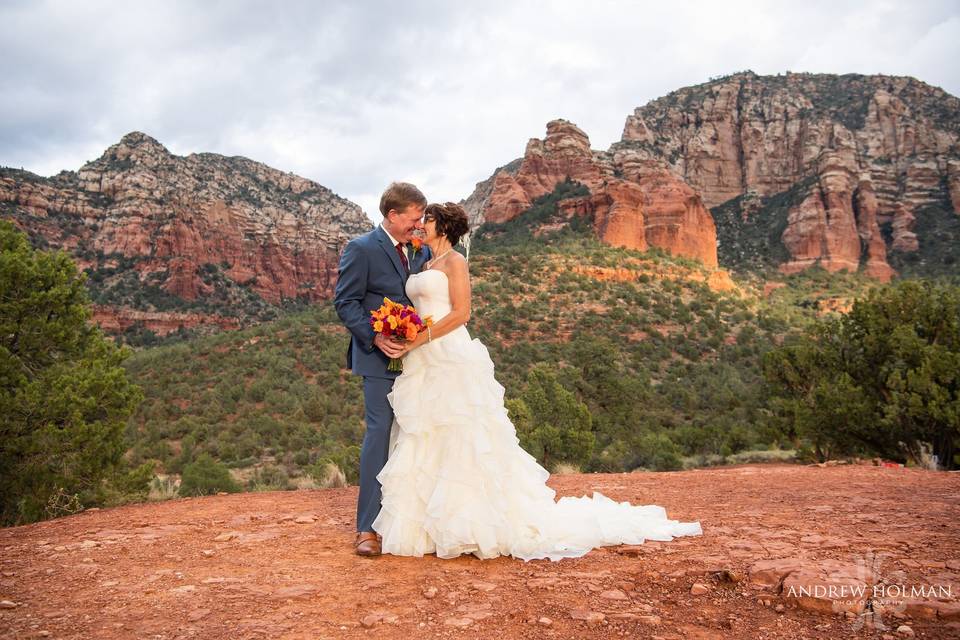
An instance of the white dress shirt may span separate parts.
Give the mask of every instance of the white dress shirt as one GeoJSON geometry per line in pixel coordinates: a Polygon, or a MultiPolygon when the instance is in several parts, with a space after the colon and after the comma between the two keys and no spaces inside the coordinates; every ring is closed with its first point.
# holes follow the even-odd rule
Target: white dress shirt
{"type": "MultiPolygon", "coordinates": [[[[387,235],[391,242],[395,248],[398,242],[387,230],[381,223],[381,227],[387,235]]],[[[410,260],[409,249],[405,243],[401,245],[404,255],[407,259],[409,265],[410,260]]]]}

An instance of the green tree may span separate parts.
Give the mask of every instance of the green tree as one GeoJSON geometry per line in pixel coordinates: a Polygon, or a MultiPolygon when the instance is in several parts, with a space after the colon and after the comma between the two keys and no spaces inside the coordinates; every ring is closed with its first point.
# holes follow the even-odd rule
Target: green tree
{"type": "Polygon", "coordinates": [[[184,468],[178,493],[182,496],[191,496],[208,495],[220,492],[239,492],[240,488],[231,476],[227,467],[216,461],[208,454],[202,453],[191,463],[184,468]]]}
{"type": "Polygon", "coordinates": [[[522,446],[548,468],[561,461],[581,465],[588,462],[596,440],[591,429],[592,421],[588,408],[559,383],[556,375],[549,366],[541,364],[533,367],[528,374],[524,390],[519,399],[510,403],[508,407],[522,446]]]}
{"type": "Polygon", "coordinates": [[[635,458],[630,468],[641,467],[658,471],[678,470],[682,468],[679,448],[665,433],[645,433],[633,440],[631,449],[635,458]]]}
{"type": "Polygon", "coordinates": [[[103,480],[122,468],[124,424],[143,397],[141,390],[129,381],[121,364],[130,354],[129,349],[115,347],[90,320],[91,314],[83,274],[79,274],[73,261],[65,253],[33,251],[25,235],[8,222],[0,221],[0,520],[5,524],[32,522],[57,513],[47,507],[65,495],[82,508],[96,502],[103,480]]]}
{"type": "Polygon", "coordinates": [[[769,352],[764,359],[764,371],[772,390],[773,406],[784,421],[793,425],[798,435],[809,440],[820,458],[844,453],[867,452],[902,460],[908,458],[920,461],[924,446],[929,446],[943,467],[957,467],[956,453],[960,431],[960,287],[928,282],[904,281],[871,291],[865,299],[856,301],[847,316],[818,322],[801,342],[769,352]]]}

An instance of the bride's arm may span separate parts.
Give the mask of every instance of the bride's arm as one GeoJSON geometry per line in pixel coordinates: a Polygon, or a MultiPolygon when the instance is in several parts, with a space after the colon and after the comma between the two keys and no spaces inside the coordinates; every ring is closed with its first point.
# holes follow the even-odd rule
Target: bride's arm
{"type": "Polygon", "coordinates": [[[471,291],[467,261],[460,254],[453,252],[447,262],[444,271],[448,277],[451,311],[441,319],[430,327],[429,333],[425,330],[419,333],[416,339],[405,346],[404,353],[423,345],[430,339],[436,339],[456,329],[469,321],[471,313],[471,291]]]}

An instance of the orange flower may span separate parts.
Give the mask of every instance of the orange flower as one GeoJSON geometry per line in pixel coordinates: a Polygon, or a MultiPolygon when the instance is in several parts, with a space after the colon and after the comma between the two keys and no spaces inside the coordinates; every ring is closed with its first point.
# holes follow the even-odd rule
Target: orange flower
{"type": "MultiPolygon", "coordinates": [[[[433,324],[432,317],[421,318],[413,306],[394,302],[388,298],[384,298],[384,304],[378,309],[370,311],[371,318],[370,323],[374,332],[394,338],[409,341],[414,341],[421,330],[433,324]]],[[[388,367],[388,371],[402,372],[402,359],[391,358],[388,367]]]]}

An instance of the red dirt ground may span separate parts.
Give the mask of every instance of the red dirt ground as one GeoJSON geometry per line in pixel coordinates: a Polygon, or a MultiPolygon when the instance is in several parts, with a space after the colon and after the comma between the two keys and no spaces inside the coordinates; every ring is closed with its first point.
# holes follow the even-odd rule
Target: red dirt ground
{"type": "Polygon", "coordinates": [[[829,466],[751,465],[683,472],[554,476],[549,483],[562,495],[580,495],[597,490],[617,500],[663,505],[672,519],[701,521],[705,535],[662,543],[597,549],[583,558],[525,563],[505,557],[483,562],[471,556],[450,560],[385,556],[366,560],[353,554],[356,488],[220,495],[91,511],[0,532],[0,638],[218,639],[415,638],[729,638],[960,637],[960,537],[960,474],[862,465],[829,466]],[[762,588],[756,563],[774,558],[793,558],[812,571],[830,565],[830,560],[859,565],[876,553],[878,574],[890,585],[939,585],[952,591],[945,597],[893,602],[873,627],[857,615],[808,610],[823,604],[762,588]],[[690,592],[695,582],[705,586],[703,595],[690,592]]]}

